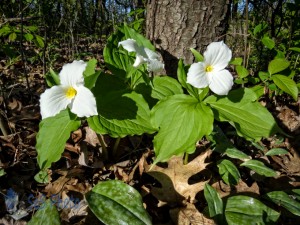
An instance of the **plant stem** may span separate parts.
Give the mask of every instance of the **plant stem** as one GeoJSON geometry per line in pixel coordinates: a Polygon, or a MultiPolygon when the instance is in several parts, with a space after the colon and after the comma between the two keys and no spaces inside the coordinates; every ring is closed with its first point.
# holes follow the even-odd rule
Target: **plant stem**
{"type": "Polygon", "coordinates": [[[189,154],[187,153],[185,153],[184,156],[184,160],[183,164],[186,165],[188,164],[188,158],[189,154]]]}
{"type": "Polygon", "coordinates": [[[115,142],[113,149],[113,156],[115,156],[118,148],[119,146],[119,144],[121,139],[122,138],[118,137],[115,142]]]}
{"type": "Polygon", "coordinates": [[[8,131],[6,121],[4,121],[4,119],[0,113],[0,129],[3,135],[3,136],[7,136],[8,135],[8,131]]]}
{"type": "Polygon", "coordinates": [[[104,140],[101,134],[97,134],[97,136],[101,145],[102,149],[102,154],[105,160],[109,159],[108,158],[108,154],[106,145],[104,140]]]}

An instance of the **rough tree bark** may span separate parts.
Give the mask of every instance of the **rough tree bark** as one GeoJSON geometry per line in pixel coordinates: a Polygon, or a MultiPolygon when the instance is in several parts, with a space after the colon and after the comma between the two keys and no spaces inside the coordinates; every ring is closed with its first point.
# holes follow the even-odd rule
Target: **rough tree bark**
{"type": "Polygon", "coordinates": [[[165,70],[168,75],[175,76],[176,74],[178,58],[183,58],[185,62],[191,64],[193,61],[193,57],[189,49],[194,48],[201,52],[205,49],[208,44],[213,41],[223,40],[227,27],[230,9],[229,0],[154,0],[147,0],[146,36],[154,43],[156,47],[161,53],[165,63],[165,70]]]}

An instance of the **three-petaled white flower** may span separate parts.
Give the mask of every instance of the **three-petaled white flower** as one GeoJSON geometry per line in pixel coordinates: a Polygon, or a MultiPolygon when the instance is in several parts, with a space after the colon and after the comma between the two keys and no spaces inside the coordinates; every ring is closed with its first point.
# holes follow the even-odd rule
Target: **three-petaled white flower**
{"type": "Polygon", "coordinates": [[[143,63],[147,63],[147,67],[148,71],[157,72],[163,69],[164,68],[164,64],[159,60],[159,55],[153,51],[149,49],[142,46],[138,46],[137,42],[133,39],[128,39],[118,43],[118,46],[122,45],[124,49],[125,49],[129,52],[136,52],[136,59],[133,65],[134,67],[138,67],[139,65],[143,63]]]}
{"type": "Polygon", "coordinates": [[[76,62],[76,60],[71,63],[64,65],[59,75],[60,77],[60,85],[54,86],[47,90],[41,95],[40,100],[40,104],[42,119],[49,117],[54,116],[60,112],[61,110],[66,109],[69,105],[70,111],[80,117],[87,117],[97,115],[97,111],[96,102],[95,98],[93,94],[89,89],[84,86],[84,80],[83,73],[85,69],[87,64],[81,60],[76,62]]]}
{"type": "Polygon", "coordinates": [[[187,82],[193,86],[199,88],[203,88],[209,86],[210,90],[219,95],[227,95],[231,89],[233,85],[233,77],[229,71],[225,69],[232,57],[232,53],[228,46],[222,42],[213,42],[208,45],[207,49],[204,53],[204,62],[193,63],[189,69],[187,76],[187,82]]]}

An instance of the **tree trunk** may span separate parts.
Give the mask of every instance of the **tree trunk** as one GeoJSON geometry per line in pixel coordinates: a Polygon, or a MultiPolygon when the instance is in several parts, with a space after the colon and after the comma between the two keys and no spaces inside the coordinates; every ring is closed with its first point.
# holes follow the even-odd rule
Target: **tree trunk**
{"type": "Polygon", "coordinates": [[[183,58],[187,64],[191,64],[193,61],[193,56],[189,49],[193,48],[201,52],[205,49],[207,45],[213,41],[223,40],[227,27],[230,8],[229,4],[229,0],[218,0],[214,1],[210,0],[148,0],[147,5],[147,14],[146,23],[147,37],[154,43],[156,47],[161,53],[165,63],[165,68],[167,75],[176,76],[178,58],[183,58]]]}

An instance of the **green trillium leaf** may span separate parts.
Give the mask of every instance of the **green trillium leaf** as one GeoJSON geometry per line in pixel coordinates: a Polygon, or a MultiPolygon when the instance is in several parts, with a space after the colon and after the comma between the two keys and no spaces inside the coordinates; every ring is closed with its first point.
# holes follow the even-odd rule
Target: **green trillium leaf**
{"type": "Polygon", "coordinates": [[[97,104],[97,108],[99,115],[88,118],[89,126],[98,133],[104,134],[108,134],[113,137],[123,137],[129,135],[140,135],[144,133],[152,133],[157,130],[150,124],[150,110],[148,105],[142,95],[130,90],[122,80],[115,76],[101,73],[98,78],[93,91],[97,104]]]}
{"type": "Polygon", "coordinates": [[[202,102],[198,102],[195,98],[182,94],[178,94],[163,99],[155,106],[153,108],[151,112],[151,120],[154,126],[160,129],[154,139],[154,148],[156,155],[155,163],[162,161],[166,161],[173,155],[179,155],[185,153],[183,152],[191,153],[195,151],[195,145],[198,140],[200,140],[203,136],[211,133],[213,128],[213,115],[211,109],[202,102]]]}
{"type": "Polygon", "coordinates": [[[236,129],[239,135],[243,136],[247,139],[251,139],[258,140],[264,137],[268,137],[276,132],[280,131],[271,113],[258,102],[254,102],[257,97],[253,91],[249,89],[238,89],[230,92],[228,96],[224,97],[218,97],[212,96],[208,97],[205,101],[213,108],[214,112],[215,118],[221,121],[227,121],[232,122],[232,124],[236,129]]]}
{"type": "Polygon", "coordinates": [[[81,122],[77,120],[73,120],[70,116],[69,110],[67,109],[62,111],[58,114],[56,116],[47,118],[41,121],[39,127],[39,131],[37,135],[37,142],[36,147],[38,155],[37,159],[39,166],[41,170],[49,168],[53,162],[55,162],[59,160],[64,150],[66,142],[69,138],[71,132],[76,130],[80,126],[81,122]]]}

